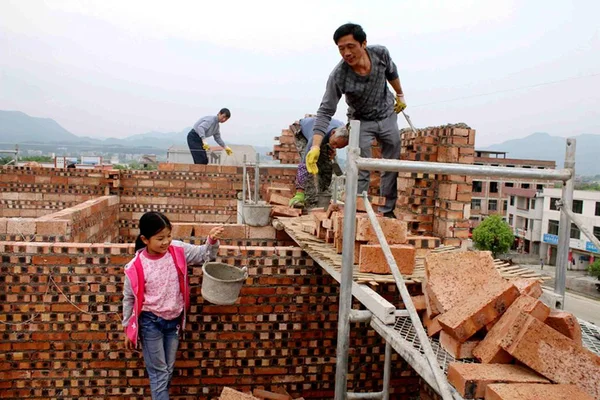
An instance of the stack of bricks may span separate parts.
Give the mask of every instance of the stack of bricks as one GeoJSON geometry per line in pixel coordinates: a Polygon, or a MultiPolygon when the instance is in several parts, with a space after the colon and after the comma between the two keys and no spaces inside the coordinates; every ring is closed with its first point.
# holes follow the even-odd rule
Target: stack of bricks
{"type": "Polygon", "coordinates": [[[422,309],[424,324],[430,336],[440,335],[439,344],[456,359],[476,359],[482,363],[477,366],[457,364],[451,364],[448,376],[450,382],[464,398],[508,399],[537,398],[544,392],[544,399],[562,399],[566,389],[562,385],[570,385],[572,399],[600,399],[600,357],[582,346],[581,329],[575,317],[569,313],[553,311],[538,299],[542,293],[540,282],[534,279],[519,278],[508,280],[501,276],[488,252],[456,252],[431,254],[425,258],[425,282],[423,287],[425,305],[422,309]],[[547,384],[541,392],[539,384],[547,384]],[[517,361],[522,367],[510,365],[517,361]]]}
{"type": "MultiPolygon", "coordinates": [[[[438,190],[435,206],[434,225],[434,233],[442,239],[444,244],[458,246],[469,237],[469,224],[472,190],[472,178],[468,176],[439,174],[437,182],[438,190]]],[[[468,128],[448,127],[439,130],[439,137],[437,161],[445,163],[474,164],[474,151],[475,131],[468,128]]]]}
{"type": "Polygon", "coordinates": [[[117,196],[103,196],[96,199],[87,201],[51,214],[44,215],[38,218],[0,218],[0,240],[15,241],[64,242],[92,243],[97,242],[117,242],[119,238],[118,222],[119,216],[119,200],[117,196]]]}
{"type": "Polygon", "coordinates": [[[293,132],[289,129],[283,129],[280,136],[273,139],[277,142],[280,142],[275,144],[273,148],[273,152],[268,154],[268,155],[272,156],[274,160],[278,160],[282,164],[298,164],[300,161],[300,156],[297,150],[295,143],[295,138],[293,132]]]}
{"type": "MultiPolygon", "coordinates": [[[[462,176],[420,173],[400,173],[398,179],[399,198],[397,205],[399,218],[409,222],[409,227],[413,232],[421,234],[433,234],[441,238],[445,245],[461,245],[463,239],[468,238],[468,224],[471,196],[471,178],[462,176]]],[[[402,145],[401,160],[418,161],[472,164],[474,159],[474,149],[475,131],[462,124],[422,129],[415,133],[409,129],[402,129],[402,145]]]]}

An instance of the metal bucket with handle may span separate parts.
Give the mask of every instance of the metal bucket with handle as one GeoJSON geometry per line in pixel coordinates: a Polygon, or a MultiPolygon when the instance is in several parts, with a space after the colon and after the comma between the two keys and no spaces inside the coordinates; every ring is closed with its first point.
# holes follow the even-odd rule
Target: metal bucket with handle
{"type": "Polygon", "coordinates": [[[248,276],[247,267],[240,268],[218,262],[207,262],[202,266],[203,274],[203,279],[201,291],[202,297],[209,302],[218,305],[229,305],[233,304],[237,301],[241,289],[248,276]]]}

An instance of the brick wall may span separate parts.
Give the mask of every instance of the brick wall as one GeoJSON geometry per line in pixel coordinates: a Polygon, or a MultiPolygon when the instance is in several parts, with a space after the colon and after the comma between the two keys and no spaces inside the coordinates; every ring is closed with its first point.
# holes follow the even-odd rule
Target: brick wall
{"type": "MultiPolygon", "coordinates": [[[[23,323],[17,326],[0,324],[0,389],[2,398],[139,399],[150,395],[141,357],[123,350],[123,336],[120,325],[121,297],[124,264],[131,258],[132,245],[16,243],[2,242],[0,246],[1,261],[0,268],[0,320],[5,323],[23,323]],[[64,292],[79,309],[68,302],[58,289],[64,292]]],[[[200,295],[201,267],[190,267],[192,290],[192,305],[187,339],[181,343],[172,391],[174,399],[214,399],[224,385],[243,390],[260,387],[284,386],[289,392],[310,399],[328,399],[333,398],[337,328],[338,284],[298,248],[221,246],[219,258],[230,264],[248,266],[250,275],[239,302],[231,306],[216,306],[203,302],[200,295]]],[[[352,326],[349,385],[356,390],[381,389],[384,351],[383,340],[365,324],[352,326]]],[[[419,392],[419,379],[404,361],[394,354],[392,387],[395,393],[392,399],[413,399],[419,392]]],[[[379,285],[388,298],[398,303],[394,285],[379,285]]]]}
{"type": "Polygon", "coordinates": [[[119,205],[117,196],[103,196],[38,218],[0,218],[0,240],[16,241],[59,242],[77,242],[82,243],[105,242],[118,242],[118,217],[119,205]]]}

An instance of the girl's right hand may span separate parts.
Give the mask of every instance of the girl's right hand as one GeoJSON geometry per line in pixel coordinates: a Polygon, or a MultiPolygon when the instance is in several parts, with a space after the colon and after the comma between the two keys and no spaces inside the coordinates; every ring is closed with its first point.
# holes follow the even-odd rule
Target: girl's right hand
{"type": "Polygon", "coordinates": [[[224,231],[224,227],[222,226],[217,226],[213,228],[212,228],[210,232],[209,233],[208,238],[213,241],[220,239],[224,231]]]}

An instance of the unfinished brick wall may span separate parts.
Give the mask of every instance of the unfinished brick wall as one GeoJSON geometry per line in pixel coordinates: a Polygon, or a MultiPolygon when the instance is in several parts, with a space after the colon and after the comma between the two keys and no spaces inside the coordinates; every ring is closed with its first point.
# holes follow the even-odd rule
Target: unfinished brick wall
{"type": "MultiPolygon", "coordinates": [[[[3,398],[12,399],[74,398],[79,399],[140,399],[149,397],[148,382],[140,356],[123,350],[123,337],[120,322],[121,298],[124,264],[132,258],[132,245],[13,243],[2,242],[0,246],[0,308],[0,332],[0,388],[3,398]],[[59,287],[82,312],[67,301],[54,284],[59,287]]],[[[231,306],[215,306],[204,302],[200,295],[201,267],[191,267],[192,301],[187,338],[181,343],[172,390],[174,400],[215,399],[224,385],[243,390],[263,387],[284,386],[288,392],[310,399],[333,399],[337,332],[338,284],[298,248],[221,246],[219,258],[229,264],[249,266],[250,275],[239,302],[231,306]]],[[[384,348],[382,339],[365,324],[353,324],[349,365],[349,386],[354,390],[381,390],[384,348]]],[[[404,361],[394,354],[392,385],[394,392],[393,399],[412,399],[419,391],[419,379],[404,361]]],[[[397,298],[393,285],[378,288],[386,291],[389,298],[397,298]]]]}
{"type": "Polygon", "coordinates": [[[17,241],[62,242],[92,243],[97,242],[117,242],[119,237],[118,226],[118,217],[119,205],[117,196],[102,196],[62,210],[36,218],[0,218],[0,240],[17,241]]]}

